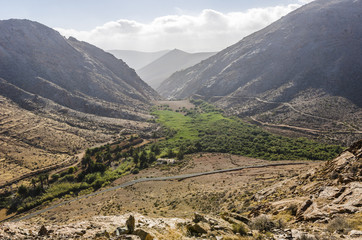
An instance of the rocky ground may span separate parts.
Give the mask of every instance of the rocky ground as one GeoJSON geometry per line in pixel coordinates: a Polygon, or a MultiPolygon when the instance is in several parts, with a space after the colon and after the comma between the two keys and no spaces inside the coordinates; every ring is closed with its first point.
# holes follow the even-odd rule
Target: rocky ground
{"type": "MultiPolygon", "coordinates": [[[[336,239],[362,239],[361,166],[362,141],[351,147],[334,160],[323,163],[317,162],[308,162],[304,165],[283,166],[244,170],[198,177],[180,181],[146,182],[72,202],[24,221],[3,223],[0,228],[0,239],[74,239],[78,238],[87,239],[290,239],[294,240],[311,239],[323,240],[336,239]],[[131,215],[135,218],[134,228],[128,225],[133,221],[131,215]]],[[[129,175],[116,181],[111,185],[115,185],[137,178],[148,176],[166,176],[184,173],[200,172],[216,169],[261,164],[267,161],[226,154],[196,154],[174,166],[160,166],[142,171],[137,175],[129,175]]]]}

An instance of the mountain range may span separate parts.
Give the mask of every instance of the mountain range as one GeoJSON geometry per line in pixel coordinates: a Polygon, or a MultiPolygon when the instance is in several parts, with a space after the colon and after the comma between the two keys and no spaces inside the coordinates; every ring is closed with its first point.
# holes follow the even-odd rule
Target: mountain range
{"type": "Polygon", "coordinates": [[[149,64],[138,70],[136,70],[140,77],[153,88],[157,89],[163,81],[176,72],[190,67],[215,54],[214,52],[189,53],[176,49],[174,49],[149,64]]]}
{"type": "Polygon", "coordinates": [[[249,36],[211,57],[187,69],[175,73],[167,79],[163,83],[157,90],[163,96],[167,98],[186,98],[192,96],[196,96],[212,102],[234,114],[241,116],[252,116],[260,123],[298,127],[302,128],[307,127],[319,130],[341,129],[355,131],[359,137],[361,132],[358,126],[362,125],[361,113],[362,101],[362,46],[362,29],[359,24],[362,19],[362,2],[351,0],[342,1],[336,0],[319,0],[298,9],[263,29],[249,36]],[[346,123],[349,127],[344,128],[340,122],[346,123]]]}
{"type": "Polygon", "coordinates": [[[167,50],[155,52],[143,52],[128,50],[110,50],[108,51],[118,58],[123,60],[131,67],[135,69],[137,73],[142,79],[153,88],[157,89],[162,82],[174,73],[192,66],[211,56],[215,54],[215,52],[210,52],[190,53],[177,49],[172,50],[167,50]]]}

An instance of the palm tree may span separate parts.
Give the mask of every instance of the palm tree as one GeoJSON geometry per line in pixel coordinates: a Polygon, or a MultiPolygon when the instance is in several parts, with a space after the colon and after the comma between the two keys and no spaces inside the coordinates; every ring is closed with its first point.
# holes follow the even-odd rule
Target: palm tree
{"type": "Polygon", "coordinates": [[[34,177],[33,179],[32,177],[31,182],[32,186],[33,184],[33,189],[37,188],[36,187],[36,182],[37,182],[34,177]]]}

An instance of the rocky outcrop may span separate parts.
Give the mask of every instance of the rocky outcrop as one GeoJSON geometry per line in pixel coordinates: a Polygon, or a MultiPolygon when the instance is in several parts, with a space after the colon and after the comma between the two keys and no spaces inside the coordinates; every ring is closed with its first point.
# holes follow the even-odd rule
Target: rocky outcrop
{"type": "Polygon", "coordinates": [[[126,224],[127,229],[129,234],[132,234],[134,232],[135,228],[135,219],[133,215],[129,215],[131,216],[127,219],[126,224]]]}
{"type": "Polygon", "coordinates": [[[298,207],[296,214],[296,221],[309,221],[328,222],[337,215],[344,214],[352,214],[362,212],[362,140],[354,144],[336,158],[325,163],[316,169],[312,169],[308,172],[274,185],[255,194],[254,201],[266,201],[269,199],[277,198],[278,193],[282,190],[286,193],[287,198],[276,201],[269,200],[270,211],[274,211],[278,212],[285,211],[289,206],[293,204],[298,207]]]}
{"type": "Polygon", "coordinates": [[[154,238],[151,234],[141,229],[138,229],[134,231],[133,234],[137,236],[142,240],[153,240],[154,238]]]}

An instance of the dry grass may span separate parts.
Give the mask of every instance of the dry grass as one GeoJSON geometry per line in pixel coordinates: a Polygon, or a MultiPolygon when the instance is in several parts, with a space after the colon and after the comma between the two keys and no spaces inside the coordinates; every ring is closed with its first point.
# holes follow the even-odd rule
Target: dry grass
{"type": "Polygon", "coordinates": [[[347,219],[347,221],[351,227],[352,228],[356,230],[358,230],[362,231],[362,212],[358,213],[356,213],[347,219]]]}

